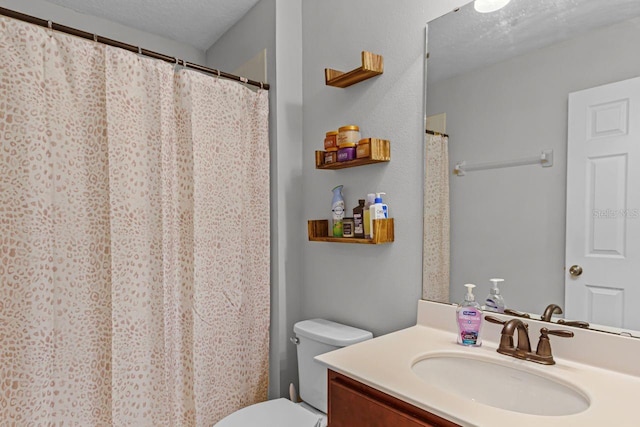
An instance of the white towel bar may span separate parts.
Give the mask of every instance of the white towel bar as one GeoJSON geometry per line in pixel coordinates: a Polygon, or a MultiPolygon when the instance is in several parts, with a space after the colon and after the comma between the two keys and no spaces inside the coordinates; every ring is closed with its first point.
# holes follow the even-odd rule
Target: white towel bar
{"type": "Polygon", "coordinates": [[[553,164],[553,150],[543,150],[539,156],[510,160],[491,162],[472,164],[467,164],[465,160],[457,163],[453,170],[453,174],[460,176],[464,176],[467,172],[472,171],[492,169],[528,165],[535,164],[539,164],[543,167],[551,167],[553,164]]]}

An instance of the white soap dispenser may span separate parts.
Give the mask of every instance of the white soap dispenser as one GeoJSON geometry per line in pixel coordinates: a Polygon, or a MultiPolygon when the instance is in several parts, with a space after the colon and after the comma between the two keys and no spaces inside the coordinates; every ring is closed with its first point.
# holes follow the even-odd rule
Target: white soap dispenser
{"type": "Polygon", "coordinates": [[[374,232],[373,221],[375,219],[383,219],[388,218],[388,206],[382,202],[382,196],[387,194],[383,192],[378,192],[380,193],[376,193],[376,197],[373,205],[370,206],[370,228],[371,238],[375,237],[374,236],[374,232]]]}
{"type": "Polygon", "coordinates": [[[499,313],[503,313],[506,307],[505,302],[503,297],[500,293],[499,287],[498,287],[500,283],[504,282],[504,279],[498,278],[493,278],[489,280],[492,282],[492,287],[490,290],[490,292],[485,301],[485,310],[499,313]]]}

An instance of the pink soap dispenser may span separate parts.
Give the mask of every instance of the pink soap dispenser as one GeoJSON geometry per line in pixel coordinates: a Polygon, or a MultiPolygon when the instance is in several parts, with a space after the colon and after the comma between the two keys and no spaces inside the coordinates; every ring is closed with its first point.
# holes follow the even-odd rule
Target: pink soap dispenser
{"type": "Polygon", "coordinates": [[[460,303],[456,312],[456,316],[458,331],[457,342],[462,345],[469,346],[481,346],[481,341],[480,334],[483,320],[480,305],[475,301],[475,297],[473,293],[474,284],[466,284],[463,286],[467,287],[467,293],[463,302],[460,303]]]}

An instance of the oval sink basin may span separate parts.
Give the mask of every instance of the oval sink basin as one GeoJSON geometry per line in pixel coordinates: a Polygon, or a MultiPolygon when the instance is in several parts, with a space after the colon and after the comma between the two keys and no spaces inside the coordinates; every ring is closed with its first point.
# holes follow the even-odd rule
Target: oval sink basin
{"type": "Polygon", "coordinates": [[[576,389],[550,378],[487,360],[448,354],[429,357],[417,362],[411,367],[415,374],[430,385],[457,396],[500,409],[533,415],[556,416],[576,414],[587,409],[590,403],[587,397],[576,389]]]}

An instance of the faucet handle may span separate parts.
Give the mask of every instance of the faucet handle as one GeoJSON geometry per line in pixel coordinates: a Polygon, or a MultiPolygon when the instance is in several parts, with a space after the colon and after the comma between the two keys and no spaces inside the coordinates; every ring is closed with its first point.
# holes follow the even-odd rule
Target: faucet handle
{"type": "Polygon", "coordinates": [[[552,354],[550,342],[548,335],[552,335],[569,338],[574,336],[573,332],[565,330],[550,330],[545,327],[540,329],[541,335],[539,341],[536,352],[536,357],[531,359],[536,362],[545,364],[550,365],[555,364],[552,354]]]}
{"type": "Polygon", "coordinates": [[[542,328],[541,330],[541,334],[544,335],[545,333],[549,335],[553,335],[557,336],[570,338],[574,336],[574,333],[570,331],[564,330],[549,330],[546,328],[542,328]]]}
{"type": "Polygon", "coordinates": [[[485,320],[491,323],[499,324],[503,325],[508,321],[504,321],[492,316],[488,315],[486,317],[485,315],[485,320]]]}
{"type": "MultiPolygon", "coordinates": [[[[512,353],[515,349],[513,335],[509,335],[502,332],[501,335],[499,349],[499,353],[501,349],[512,353]]],[[[486,315],[485,320],[491,323],[499,324],[504,326],[508,321],[504,321],[492,316],[486,315]]]]}
{"type": "Polygon", "coordinates": [[[587,329],[590,327],[590,323],[583,321],[567,321],[564,319],[559,319],[558,318],[557,323],[566,326],[571,326],[580,328],[587,329]]]}
{"type": "Polygon", "coordinates": [[[519,312],[515,310],[511,309],[506,309],[504,310],[504,314],[505,314],[518,317],[530,319],[531,317],[529,313],[519,312]]]}
{"type": "MultiPolygon", "coordinates": [[[[495,317],[488,315],[486,317],[485,315],[485,320],[491,323],[506,325],[510,321],[516,319],[512,319],[505,321],[501,320],[495,317]]],[[[521,322],[524,327],[528,330],[528,326],[529,326],[527,323],[521,322]]]]}

